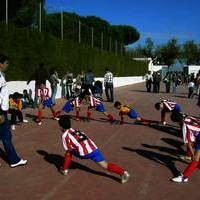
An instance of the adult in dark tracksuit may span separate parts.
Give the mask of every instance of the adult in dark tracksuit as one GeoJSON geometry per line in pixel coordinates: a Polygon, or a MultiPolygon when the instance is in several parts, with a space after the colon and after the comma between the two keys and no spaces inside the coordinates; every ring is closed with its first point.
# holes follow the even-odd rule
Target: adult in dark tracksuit
{"type": "Polygon", "coordinates": [[[6,56],[2,55],[0,55],[0,139],[3,143],[4,147],[7,157],[7,159],[10,165],[10,167],[16,167],[21,165],[25,165],[27,162],[27,160],[24,160],[22,159],[18,156],[12,143],[12,137],[10,129],[10,126],[7,117],[7,112],[9,108],[9,104],[8,91],[7,84],[5,80],[3,71],[8,67],[8,59],[6,56]]]}

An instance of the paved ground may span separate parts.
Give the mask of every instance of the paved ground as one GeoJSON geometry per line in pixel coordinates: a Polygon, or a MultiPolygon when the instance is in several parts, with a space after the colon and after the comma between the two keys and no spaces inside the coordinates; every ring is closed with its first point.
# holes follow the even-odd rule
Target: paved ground
{"type": "MultiPolygon", "coordinates": [[[[47,118],[41,127],[38,126],[33,122],[19,126],[13,135],[13,141],[19,154],[28,160],[28,165],[23,167],[12,169],[1,159],[2,166],[0,169],[0,200],[7,200],[15,199],[23,200],[27,199],[32,200],[93,200],[121,199],[128,200],[180,200],[185,199],[200,200],[199,186],[200,176],[199,169],[195,171],[188,184],[177,184],[170,182],[170,178],[177,174],[179,169],[184,169],[188,164],[176,159],[175,155],[183,151],[181,135],[178,126],[169,122],[168,126],[155,125],[149,126],[139,125],[135,125],[127,118],[127,124],[121,125],[112,125],[106,121],[101,114],[95,112],[94,116],[95,120],[88,122],[79,122],[73,121],[73,127],[79,128],[88,134],[102,150],[107,160],[119,164],[128,170],[131,174],[131,178],[129,182],[123,185],[119,183],[115,176],[107,174],[91,161],[87,160],[84,161],[75,159],[72,164],[70,174],[66,177],[61,175],[57,170],[61,164],[64,153],[61,142],[61,134],[58,127],[57,122],[47,118]]],[[[158,94],[149,94],[144,91],[144,84],[136,84],[136,85],[120,88],[116,90],[116,98],[126,103],[132,104],[143,117],[154,120],[158,120],[160,115],[154,108],[154,103],[164,98],[169,98],[181,103],[185,113],[199,115],[199,109],[196,105],[196,99],[190,100],[186,98],[186,91],[183,87],[179,88],[176,95],[162,93],[158,94]]],[[[117,116],[117,111],[114,110],[113,105],[106,103],[107,110],[117,116]]],[[[29,111],[29,118],[35,112],[29,111]]],[[[60,100],[58,107],[63,103],[60,100]]],[[[45,116],[49,116],[48,111],[45,116]]]]}

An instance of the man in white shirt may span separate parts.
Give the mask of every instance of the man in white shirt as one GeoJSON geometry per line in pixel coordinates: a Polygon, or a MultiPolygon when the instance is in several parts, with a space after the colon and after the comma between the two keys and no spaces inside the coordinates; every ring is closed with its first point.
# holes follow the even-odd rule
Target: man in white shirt
{"type": "Polygon", "coordinates": [[[24,160],[22,159],[18,156],[12,143],[12,135],[10,130],[10,126],[7,118],[7,114],[9,107],[9,101],[7,84],[5,79],[3,71],[5,71],[8,66],[8,59],[6,56],[2,55],[0,55],[0,140],[2,140],[7,157],[10,167],[16,167],[21,165],[25,165],[27,162],[27,160],[24,160]]]}
{"type": "Polygon", "coordinates": [[[147,71],[149,72],[145,75],[146,84],[147,92],[151,92],[151,86],[153,82],[153,77],[151,73],[151,71],[147,71]]]}
{"type": "Polygon", "coordinates": [[[113,86],[113,74],[107,69],[109,68],[105,68],[105,72],[106,72],[104,76],[104,80],[105,92],[107,99],[108,102],[114,102],[113,86]]]}

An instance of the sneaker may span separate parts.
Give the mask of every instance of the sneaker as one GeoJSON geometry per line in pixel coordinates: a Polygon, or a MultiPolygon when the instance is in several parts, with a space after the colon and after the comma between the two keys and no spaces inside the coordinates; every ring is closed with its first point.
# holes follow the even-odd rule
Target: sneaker
{"type": "Polygon", "coordinates": [[[124,171],[124,173],[121,177],[121,182],[122,184],[127,182],[130,177],[130,174],[126,171],[124,171]]]}
{"type": "Polygon", "coordinates": [[[24,119],[23,121],[24,123],[28,123],[28,120],[24,119]]]}
{"type": "Polygon", "coordinates": [[[41,120],[39,123],[38,121],[38,125],[41,126],[42,124],[41,120]]]}
{"type": "Polygon", "coordinates": [[[52,118],[57,121],[59,121],[59,118],[57,117],[52,118]]]}
{"type": "Polygon", "coordinates": [[[11,125],[11,130],[15,131],[16,130],[15,125],[11,125]]]}
{"type": "Polygon", "coordinates": [[[67,174],[68,176],[68,170],[60,169],[61,174],[66,176],[67,174]]]}
{"type": "Polygon", "coordinates": [[[170,179],[174,182],[180,183],[184,183],[188,182],[188,177],[183,177],[185,176],[181,175],[177,177],[170,179]]]}
{"type": "Polygon", "coordinates": [[[25,160],[21,159],[20,161],[14,164],[11,164],[10,167],[13,168],[18,166],[25,165],[27,164],[27,160],[25,160]]]}
{"type": "Polygon", "coordinates": [[[186,162],[191,161],[192,161],[192,157],[188,156],[180,155],[182,156],[179,156],[180,159],[184,161],[188,161],[186,162]]]}

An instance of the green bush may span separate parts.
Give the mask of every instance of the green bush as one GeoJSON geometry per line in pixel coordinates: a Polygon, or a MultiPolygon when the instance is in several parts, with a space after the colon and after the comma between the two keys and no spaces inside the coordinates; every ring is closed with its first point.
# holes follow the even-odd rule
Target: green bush
{"type": "Polygon", "coordinates": [[[10,60],[10,66],[7,73],[7,80],[28,80],[31,74],[40,63],[44,63],[48,69],[55,67],[61,76],[69,70],[76,74],[83,70],[93,69],[95,76],[103,76],[104,72],[104,68],[107,67],[113,72],[115,76],[132,76],[143,75],[147,70],[147,63],[145,62],[131,60],[131,58],[126,56],[115,55],[106,51],[103,51],[97,48],[92,48],[87,45],[74,43],[73,41],[67,40],[62,41],[55,37],[47,33],[40,33],[35,30],[18,28],[14,26],[4,27],[6,26],[0,23],[0,53],[3,53],[9,56],[10,60]]]}

